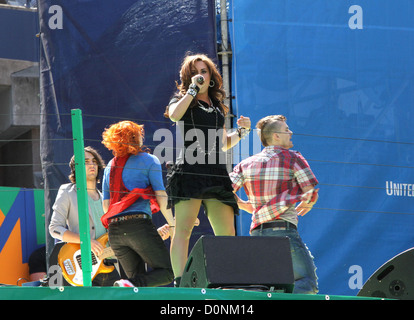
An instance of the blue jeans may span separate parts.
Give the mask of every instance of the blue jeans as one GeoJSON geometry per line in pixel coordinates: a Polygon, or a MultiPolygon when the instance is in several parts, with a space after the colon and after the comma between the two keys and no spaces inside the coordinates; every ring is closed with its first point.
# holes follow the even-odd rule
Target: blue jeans
{"type": "Polygon", "coordinates": [[[135,219],[111,223],[108,228],[109,238],[109,243],[127,276],[130,281],[137,287],[152,287],[166,285],[173,281],[173,273],[168,250],[156,229],[151,219],[135,219]],[[150,272],[146,268],[146,264],[151,268],[150,272]]]}
{"type": "Polygon", "coordinates": [[[260,229],[260,227],[257,229],[252,231],[251,236],[267,236],[288,237],[290,240],[290,244],[292,259],[294,276],[295,280],[293,293],[300,294],[318,294],[318,286],[316,272],[316,268],[313,261],[313,257],[308,249],[301,239],[297,230],[295,229],[270,228],[260,229]]]}

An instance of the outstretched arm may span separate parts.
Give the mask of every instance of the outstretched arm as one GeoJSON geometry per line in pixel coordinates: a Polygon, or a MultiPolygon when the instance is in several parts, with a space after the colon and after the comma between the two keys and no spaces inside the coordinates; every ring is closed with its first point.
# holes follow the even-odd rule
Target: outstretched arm
{"type": "Polygon", "coordinates": [[[239,116],[241,117],[237,120],[237,124],[241,131],[239,133],[239,128],[238,130],[228,134],[226,130],[224,128],[223,144],[222,151],[226,151],[232,148],[233,147],[242,139],[243,135],[246,135],[251,129],[251,122],[249,117],[239,116]]]}

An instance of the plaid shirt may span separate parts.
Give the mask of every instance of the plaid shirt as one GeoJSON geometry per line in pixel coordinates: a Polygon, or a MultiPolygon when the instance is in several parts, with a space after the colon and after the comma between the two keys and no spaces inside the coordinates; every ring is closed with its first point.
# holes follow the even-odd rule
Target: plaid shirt
{"type": "Polygon", "coordinates": [[[278,219],[282,219],[297,224],[297,213],[293,205],[301,201],[302,189],[307,186],[316,186],[318,182],[305,159],[299,152],[275,146],[268,146],[259,153],[244,160],[234,167],[233,172],[229,174],[233,184],[234,191],[236,191],[243,187],[254,209],[252,219],[251,230],[263,223],[278,219]]]}

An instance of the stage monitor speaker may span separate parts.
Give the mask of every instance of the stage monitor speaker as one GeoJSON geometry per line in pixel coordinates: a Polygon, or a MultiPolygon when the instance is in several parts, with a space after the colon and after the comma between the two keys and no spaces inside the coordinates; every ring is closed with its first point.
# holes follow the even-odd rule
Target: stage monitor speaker
{"type": "Polygon", "coordinates": [[[294,278],[289,237],[262,237],[238,236],[234,237],[226,236],[202,236],[195,244],[188,258],[180,283],[180,287],[204,288],[252,288],[256,286],[265,290],[275,290],[292,293],[294,285],[294,278]]]}
{"type": "Polygon", "coordinates": [[[367,281],[356,295],[366,297],[372,297],[387,298],[403,300],[414,300],[414,247],[399,254],[380,267],[367,281]]]}

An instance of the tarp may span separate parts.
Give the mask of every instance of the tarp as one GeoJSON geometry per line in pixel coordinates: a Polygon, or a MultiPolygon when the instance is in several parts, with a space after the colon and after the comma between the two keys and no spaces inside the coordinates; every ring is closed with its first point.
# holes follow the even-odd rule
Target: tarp
{"type": "MultiPolygon", "coordinates": [[[[293,133],[294,148],[304,155],[320,182],[319,200],[312,211],[300,218],[299,232],[315,258],[321,293],[355,295],[377,268],[396,255],[414,246],[414,169],[413,165],[414,153],[414,94],[414,3],[409,0],[394,1],[380,0],[341,1],[321,0],[307,1],[291,0],[239,0],[230,2],[230,27],[233,56],[233,110],[236,115],[250,116],[254,125],[262,117],[272,114],[284,114],[293,133]]],[[[241,148],[234,163],[260,150],[256,138],[250,135],[250,144],[241,148]]],[[[247,233],[251,217],[246,213],[238,223],[242,234],[247,233]]]]}
{"type": "MultiPolygon", "coordinates": [[[[175,81],[179,80],[179,68],[186,51],[205,53],[217,60],[216,47],[215,6],[212,0],[143,1],[129,0],[118,1],[108,0],[73,0],[69,1],[49,0],[39,0],[38,4],[41,36],[40,40],[41,52],[40,67],[42,115],[41,120],[41,158],[45,183],[45,209],[49,254],[53,243],[47,229],[53,203],[60,185],[68,182],[69,169],[68,164],[73,152],[72,131],[70,109],[82,109],[85,144],[98,149],[107,163],[113,156],[101,144],[103,130],[111,124],[123,120],[132,120],[144,125],[146,133],[145,145],[154,151],[153,132],[160,128],[166,128],[175,132],[172,122],[162,116],[175,88],[175,81]]],[[[195,233],[208,233],[210,226],[202,223],[195,233]]],[[[154,221],[164,221],[162,215],[154,215],[154,221]]]]}

